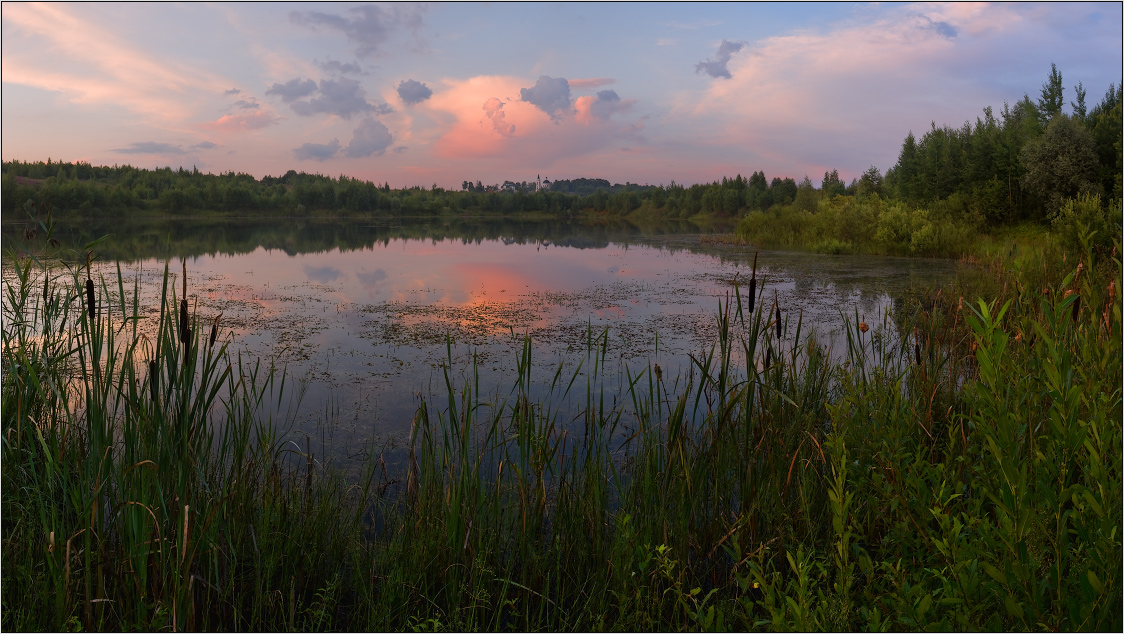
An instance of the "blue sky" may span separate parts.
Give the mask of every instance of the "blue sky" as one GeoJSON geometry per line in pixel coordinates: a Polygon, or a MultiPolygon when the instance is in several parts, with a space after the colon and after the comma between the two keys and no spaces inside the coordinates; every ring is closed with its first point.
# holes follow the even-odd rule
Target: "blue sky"
{"type": "Polygon", "coordinates": [[[400,186],[429,185],[458,188],[461,182],[600,177],[617,182],[694,183],[762,170],[769,176],[819,179],[832,168],[849,180],[871,165],[890,168],[908,130],[921,135],[932,122],[957,126],[1039,89],[1054,62],[1062,73],[1068,102],[1081,80],[1093,105],[1122,74],[1121,4],[624,3],[374,4],[299,3],[3,4],[3,158],[165,166],[279,175],[289,169],[359,177],[400,186]]]}

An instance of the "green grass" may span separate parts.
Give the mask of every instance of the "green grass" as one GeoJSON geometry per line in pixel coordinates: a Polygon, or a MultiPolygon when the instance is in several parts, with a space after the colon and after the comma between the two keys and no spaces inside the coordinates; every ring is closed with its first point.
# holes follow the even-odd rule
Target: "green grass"
{"type": "Polygon", "coordinates": [[[127,629],[327,630],[1016,629],[1121,629],[1121,344],[1120,259],[1088,248],[1077,267],[1050,250],[1020,261],[1020,251],[998,252],[943,289],[923,289],[872,327],[852,319],[841,365],[797,323],[776,324],[763,288],[751,299],[744,284],[719,306],[719,340],[695,356],[688,376],[669,376],[655,367],[631,368],[626,390],[610,394],[602,377],[610,333],[590,331],[580,367],[553,375],[542,398],[532,399],[532,342],[526,339],[507,395],[481,394],[473,366],[462,384],[447,360],[445,399],[419,404],[404,468],[396,472],[376,452],[358,478],[336,474],[271,417],[288,399],[283,373],[231,355],[222,343],[210,344],[210,318],[190,314],[184,338],[176,288],[167,282],[160,299],[127,294],[119,278],[92,285],[97,314],[88,309],[84,270],[49,257],[11,259],[17,276],[6,288],[3,357],[3,628],[16,630],[127,629]],[[139,336],[137,321],[158,300],[159,337],[139,336]],[[561,416],[572,403],[582,404],[576,421],[561,416]]]}

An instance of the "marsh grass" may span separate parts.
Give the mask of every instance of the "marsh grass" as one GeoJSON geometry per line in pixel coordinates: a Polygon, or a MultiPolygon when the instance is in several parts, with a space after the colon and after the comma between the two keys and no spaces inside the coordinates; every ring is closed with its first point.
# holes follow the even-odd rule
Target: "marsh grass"
{"type": "Polygon", "coordinates": [[[481,392],[478,363],[455,369],[450,340],[443,369],[445,397],[419,401],[404,467],[396,471],[375,451],[359,476],[347,479],[313,456],[272,415],[287,396],[284,374],[234,356],[201,326],[218,318],[187,314],[166,275],[156,338],[138,335],[144,299],[102,279],[95,316],[83,297],[84,279],[47,256],[12,258],[15,277],[5,290],[3,414],[3,626],[7,629],[505,630],[832,629],[1121,629],[1121,308],[1115,288],[1121,261],[1087,249],[1078,268],[1044,261],[1043,276],[999,262],[977,300],[982,278],[918,297],[895,315],[850,318],[841,365],[757,279],[737,285],[716,310],[717,341],[694,356],[686,375],[672,376],[656,366],[625,369],[625,388],[610,391],[605,380],[613,359],[608,330],[587,329],[585,350],[576,364],[535,386],[531,340],[525,337],[508,392],[481,392]]]}

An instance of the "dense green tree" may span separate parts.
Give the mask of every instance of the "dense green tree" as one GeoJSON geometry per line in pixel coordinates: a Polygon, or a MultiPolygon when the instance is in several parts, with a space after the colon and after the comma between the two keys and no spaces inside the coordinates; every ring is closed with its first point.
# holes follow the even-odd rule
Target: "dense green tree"
{"type": "Polygon", "coordinates": [[[874,195],[883,196],[883,176],[880,170],[875,166],[870,166],[862,175],[859,179],[856,188],[856,197],[863,198],[874,195]]]}
{"type": "Polygon", "coordinates": [[[1039,199],[1047,216],[1056,214],[1065,199],[1074,197],[1080,192],[1097,194],[1100,188],[1096,181],[1099,164],[1094,140],[1086,129],[1067,115],[1061,114],[1053,118],[1042,136],[1031,141],[1023,149],[1020,157],[1026,171],[1023,180],[1024,187],[1039,199]]]}
{"type": "Polygon", "coordinates": [[[1049,79],[1042,86],[1038,106],[1040,121],[1044,126],[1061,114],[1064,103],[1062,77],[1061,73],[1057,69],[1056,64],[1052,63],[1049,79]]]}
{"type": "Polygon", "coordinates": [[[1124,86],[1110,85],[1103,99],[1089,113],[1085,122],[1091,133],[1095,143],[1100,164],[1097,180],[1110,200],[1120,199],[1122,195],[1121,181],[1124,168],[1121,140],[1124,134],[1124,86]]]}
{"type": "Polygon", "coordinates": [[[770,192],[772,195],[772,204],[787,205],[793,203],[796,197],[798,188],[795,180],[790,177],[782,179],[778,177],[774,177],[770,184],[770,192]]]}
{"type": "Polygon", "coordinates": [[[900,152],[898,162],[894,168],[895,193],[899,198],[912,203],[920,202],[922,198],[922,189],[920,180],[918,148],[912,130],[907,135],[900,152]]]}
{"type": "Polygon", "coordinates": [[[1079,82],[1075,87],[1076,101],[1071,103],[1071,107],[1073,112],[1072,116],[1077,120],[1081,122],[1085,121],[1087,114],[1087,109],[1085,101],[1086,95],[1086,91],[1081,82],[1079,82]]]}
{"type": "Polygon", "coordinates": [[[814,213],[817,209],[820,196],[809,177],[806,174],[804,178],[798,186],[793,205],[798,210],[814,213]]]}
{"type": "Polygon", "coordinates": [[[824,178],[822,182],[821,191],[823,198],[828,199],[838,195],[843,195],[846,190],[846,184],[840,179],[837,168],[827,172],[825,170],[824,178]]]}

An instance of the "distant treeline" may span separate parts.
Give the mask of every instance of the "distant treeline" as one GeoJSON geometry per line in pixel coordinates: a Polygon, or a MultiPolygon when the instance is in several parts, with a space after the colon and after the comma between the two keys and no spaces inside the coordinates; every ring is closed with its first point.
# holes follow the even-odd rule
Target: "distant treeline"
{"type": "MultiPolygon", "coordinates": [[[[641,210],[684,219],[701,213],[732,217],[746,210],[764,210],[775,204],[791,204],[799,198],[799,187],[792,178],[775,178],[768,184],[763,173],[686,187],[673,183],[667,186],[609,185],[602,179],[563,180],[537,191],[521,188],[452,191],[438,187],[397,189],[341,175],[337,178],[291,170],[281,177],[266,176],[259,180],[248,174],[231,172],[218,175],[180,168],[143,169],[130,166],[96,167],[86,163],[8,161],[3,163],[3,212],[14,213],[31,207],[90,216],[113,216],[125,212],[155,211],[176,214],[203,211],[239,212],[278,211],[299,215],[315,212],[383,212],[393,214],[470,213],[480,212],[505,214],[532,212],[563,215],[597,211],[620,216],[641,210]]],[[[838,193],[853,193],[853,189],[839,185],[838,193]]],[[[805,188],[815,190],[808,180],[805,188]]]]}
{"type": "Polygon", "coordinates": [[[337,178],[291,170],[282,176],[257,179],[248,174],[231,172],[216,175],[182,168],[142,169],[131,166],[96,167],[86,163],[4,161],[1,205],[6,216],[25,210],[53,209],[57,215],[105,216],[223,212],[251,215],[257,211],[301,216],[316,213],[375,213],[403,215],[540,213],[566,217],[582,213],[622,215],[637,213],[684,219],[699,214],[734,217],[779,206],[815,214],[821,202],[839,196],[878,197],[917,207],[939,203],[994,224],[1018,220],[1046,220],[1079,194],[1098,195],[1106,204],[1121,197],[1122,92],[1112,84],[1101,101],[1088,110],[1083,85],[1077,84],[1071,114],[1065,114],[1061,73],[1054,67],[1036,103],[1026,95],[1012,107],[1005,103],[998,119],[988,106],[983,117],[957,128],[932,126],[918,141],[911,131],[904,140],[898,162],[884,174],[874,166],[846,184],[835,169],[825,173],[818,186],[807,175],[798,184],[792,177],[768,179],[763,171],[705,184],[653,186],[586,178],[529,184],[509,182],[490,187],[464,180],[461,191],[416,187],[399,189],[342,175],[337,178]]]}

